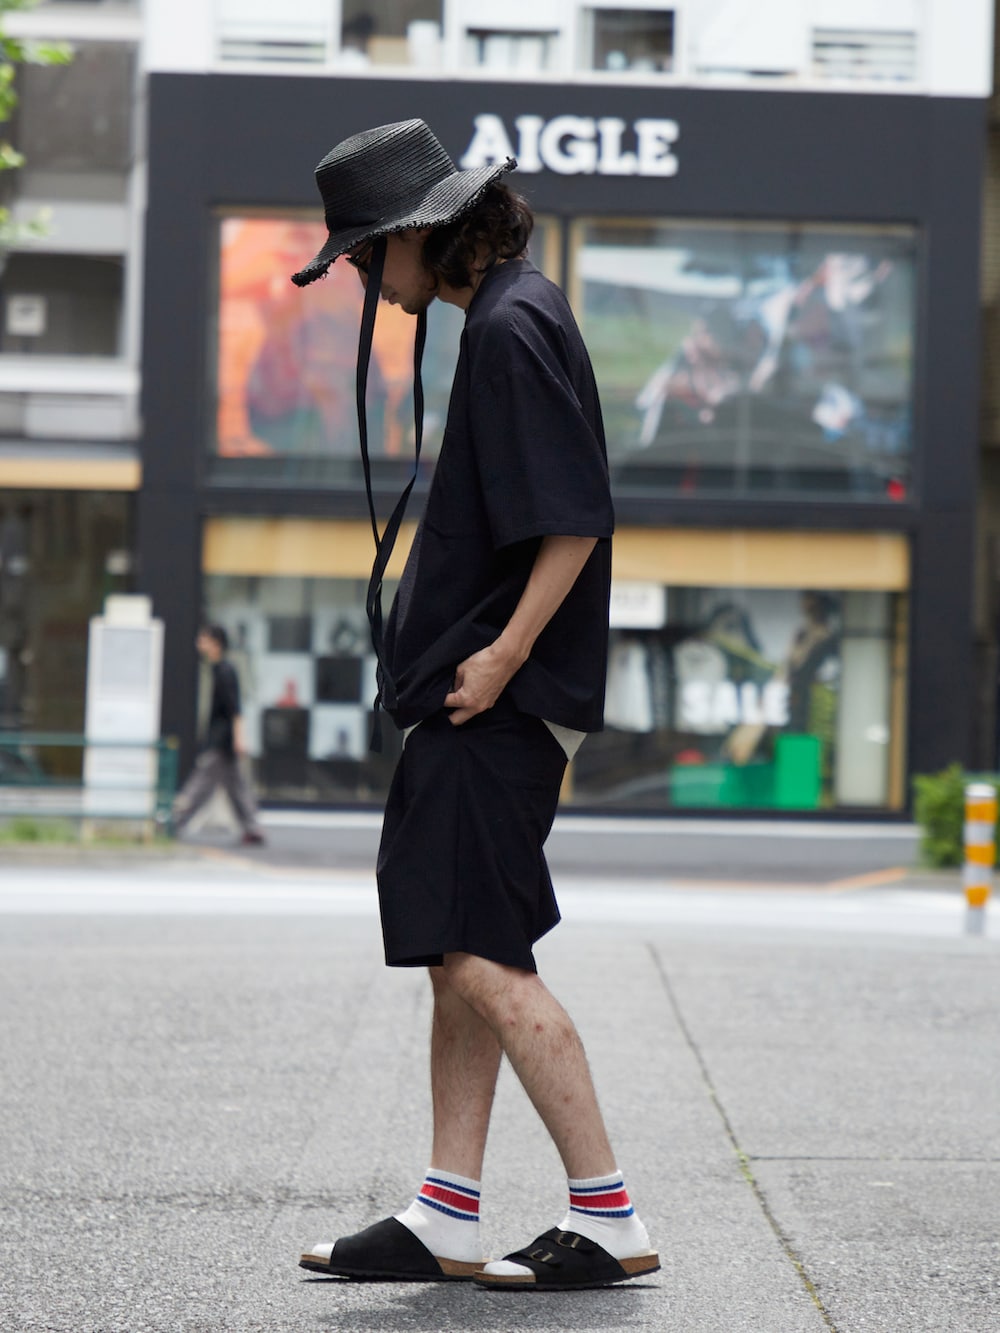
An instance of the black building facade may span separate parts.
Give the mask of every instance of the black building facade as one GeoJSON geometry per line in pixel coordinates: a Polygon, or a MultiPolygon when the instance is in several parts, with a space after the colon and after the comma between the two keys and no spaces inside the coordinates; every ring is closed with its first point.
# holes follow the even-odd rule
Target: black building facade
{"type": "MultiPolygon", "coordinates": [[[[973,733],[972,584],[978,417],[978,283],[985,104],[978,99],[355,78],[152,74],[149,87],[149,198],[146,240],[143,484],[138,500],[139,583],[166,622],[164,729],[194,743],[197,685],[192,643],[202,615],[227,625],[246,681],[248,719],[264,798],[337,804],[378,801],[393,757],[366,754],[371,678],[360,592],[371,550],[353,423],[353,368],[360,291],[343,264],[304,293],[288,281],[325,235],[311,172],[333,143],[366,126],[422,115],[466,166],[512,150],[523,168],[513,179],[539,218],[531,257],[567,290],[592,352],[605,409],[618,522],[607,730],[580,751],[565,798],[579,806],[607,810],[762,810],[881,814],[906,808],[910,775],[969,758],[973,733]]],[[[409,323],[387,308],[379,314],[372,402],[379,500],[386,514],[410,471],[409,323]]],[[[434,307],[427,365],[429,466],[445,408],[458,331],[456,311],[434,307]]]]}

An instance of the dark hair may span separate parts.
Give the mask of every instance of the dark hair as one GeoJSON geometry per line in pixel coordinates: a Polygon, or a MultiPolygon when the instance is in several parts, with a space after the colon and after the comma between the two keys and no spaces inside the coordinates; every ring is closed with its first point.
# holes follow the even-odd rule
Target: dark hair
{"type": "Polygon", "coordinates": [[[454,221],[433,229],[423,244],[423,260],[428,269],[449,286],[458,289],[471,286],[478,251],[485,249],[487,253],[485,268],[490,268],[497,260],[517,258],[524,253],[534,225],[533,214],[527,201],[504,184],[494,183],[487,188],[474,206],[454,221]]]}
{"type": "Polygon", "coordinates": [[[222,652],[226,652],[229,645],[229,637],[227,632],[224,627],[218,624],[207,624],[202,627],[202,633],[213,639],[218,645],[222,652]]]}
{"type": "Polygon", "coordinates": [[[828,624],[838,610],[837,600],[829,592],[813,589],[808,589],[803,592],[802,597],[813,599],[818,616],[822,623],[828,624]]]}

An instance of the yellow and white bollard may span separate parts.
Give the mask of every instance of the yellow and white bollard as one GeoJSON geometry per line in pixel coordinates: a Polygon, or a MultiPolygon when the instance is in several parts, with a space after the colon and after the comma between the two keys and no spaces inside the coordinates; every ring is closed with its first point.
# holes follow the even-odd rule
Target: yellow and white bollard
{"type": "Polygon", "coordinates": [[[965,787],[965,810],[964,843],[965,848],[964,883],[967,904],[966,919],[966,934],[983,934],[985,929],[985,910],[992,886],[993,869],[996,857],[995,836],[998,802],[996,789],[991,784],[975,783],[965,787]]]}

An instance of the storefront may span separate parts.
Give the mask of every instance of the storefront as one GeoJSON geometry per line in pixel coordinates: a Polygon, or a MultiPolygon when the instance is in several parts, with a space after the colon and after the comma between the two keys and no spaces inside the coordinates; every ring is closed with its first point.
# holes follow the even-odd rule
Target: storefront
{"type": "MultiPolygon", "coordinates": [[[[331,143],[365,125],[423,114],[464,166],[514,152],[539,221],[531,257],[567,290],[591,351],[603,399],[618,519],[606,731],[579,752],[565,800],[605,810],[723,809],[889,811],[906,806],[909,774],[964,756],[969,737],[971,535],[974,497],[978,208],[984,115],[973,99],[535,85],[153,75],[150,92],[150,197],[144,373],[145,475],[138,532],[144,584],[167,623],[167,726],[191,741],[195,703],[191,642],[200,613],[223,622],[236,644],[260,786],[266,799],[342,803],[378,801],[394,757],[366,751],[373,678],[362,605],[370,548],[354,422],[354,364],[361,292],[347,268],[301,292],[287,281],[323,238],[310,172],[331,143]],[[203,384],[193,398],[172,384],[203,384]]],[[[379,313],[369,394],[376,491],[386,511],[411,471],[411,319],[388,307],[379,313]]],[[[434,307],[426,357],[427,439],[413,518],[439,443],[461,322],[456,310],[434,307]]]]}

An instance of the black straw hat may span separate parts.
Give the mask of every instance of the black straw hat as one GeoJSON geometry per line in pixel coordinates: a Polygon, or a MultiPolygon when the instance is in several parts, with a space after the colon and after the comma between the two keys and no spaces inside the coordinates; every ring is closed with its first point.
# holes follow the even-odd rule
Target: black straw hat
{"type": "Polygon", "coordinates": [[[479,168],[459,170],[423,119],[413,119],[366,130],[341,142],[316,167],[315,175],[325,210],[329,238],[313,260],[291,278],[296,285],[304,286],[323,276],[336,258],[368,239],[408,229],[443,225],[458,218],[503,174],[517,166],[513,158],[479,168]]]}

